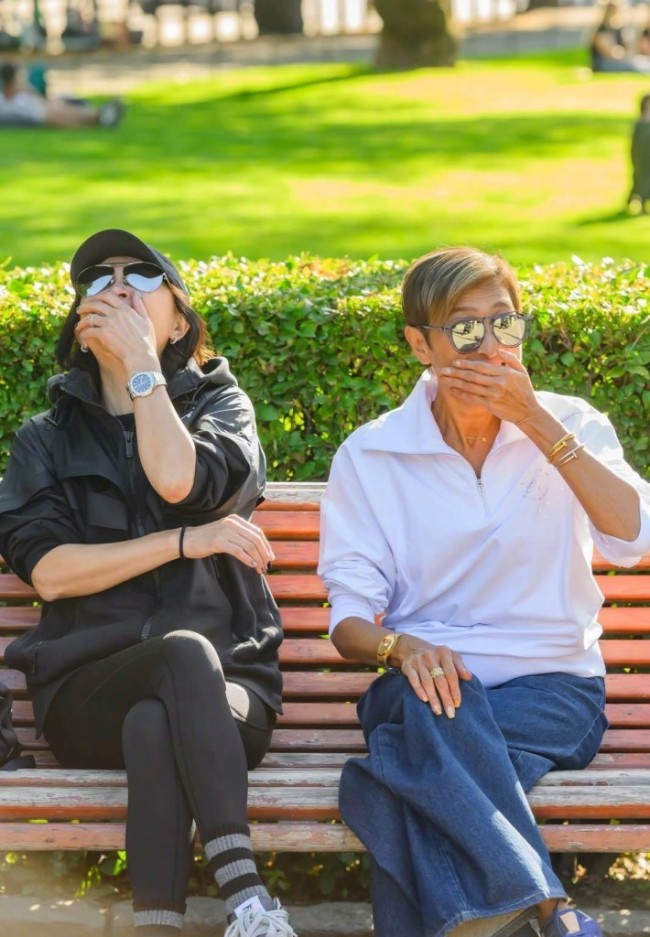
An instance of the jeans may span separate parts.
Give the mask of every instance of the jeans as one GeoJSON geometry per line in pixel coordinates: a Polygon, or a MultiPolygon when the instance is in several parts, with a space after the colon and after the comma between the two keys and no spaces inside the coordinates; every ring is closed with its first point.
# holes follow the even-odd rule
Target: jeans
{"type": "Polygon", "coordinates": [[[549,770],[585,767],[596,754],[607,724],[604,714],[604,681],[599,678],[581,678],[559,673],[519,678],[487,692],[477,678],[461,683],[462,703],[454,719],[434,715],[428,705],[419,700],[402,674],[391,670],[372,684],[357,707],[370,752],[365,759],[349,759],[343,770],[340,789],[341,815],[370,851],[372,859],[372,901],[376,937],[389,937],[408,932],[409,937],[440,937],[464,921],[531,907],[544,899],[566,897],[555,872],[524,794],[549,770]]]}

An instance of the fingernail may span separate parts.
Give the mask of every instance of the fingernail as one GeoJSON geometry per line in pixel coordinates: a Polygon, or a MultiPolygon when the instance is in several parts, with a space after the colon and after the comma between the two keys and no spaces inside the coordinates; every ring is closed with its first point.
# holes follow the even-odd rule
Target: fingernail
{"type": "Polygon", "coordinates": [[[440,716],[441,715],[441,711],[439,708],[435,708],[435,706],[433,710],[436,716],[440,716]]]}
{"type": "Polygon", "coordinates": [[[445,367],[441,369],[440,373],[443,374],[447,375],[452,373],[452,369],[448,367],[445,367]]]}
{"type": "Polygon", "coordinates": [[[446,714],[448,718],[453,719],[455,716],[455,708],[451,706],[450,706],[446,708],[446,714]]]}

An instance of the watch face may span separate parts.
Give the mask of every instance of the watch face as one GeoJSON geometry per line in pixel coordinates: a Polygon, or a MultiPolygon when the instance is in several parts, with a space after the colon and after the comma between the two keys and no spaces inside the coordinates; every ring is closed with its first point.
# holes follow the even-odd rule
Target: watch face
{"type": "Polygon", "coordinates": [[[145,394],[152,389],[153,381],[150,375],[145,372],[135,374],[131,380],[131,389],[133,394],[138,395],[145,394]]]}

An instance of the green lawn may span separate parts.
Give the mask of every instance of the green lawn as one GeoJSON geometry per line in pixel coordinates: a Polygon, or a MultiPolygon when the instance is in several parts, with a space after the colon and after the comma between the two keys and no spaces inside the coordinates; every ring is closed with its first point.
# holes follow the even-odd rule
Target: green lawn
{"type": "Polygon", "coordinates": [[[593,76],[584,68],[582,52],[460,63],[455,69],[376,74],[350,65],[288,66],[231,71],[191,84],[146,84],[130,94],[128,115],[118,130],[60,131],[2,130],[0,138],[2,224],[0,228],[0,257],[21,265],[68,258],[80,237],[101,226],[121,225],[132,228],[178,256],[202,258],[229,251],[251,257],[283,257],[305,251],[323,255],[411,257],[445,243],[465,242],[500,250],[517,263],[547,262],[571,257],[648,260],[650,219],[629,217],[622,209],[629,185],[628,149],[631,124],[648,80],[638,76],[593,76]]]}

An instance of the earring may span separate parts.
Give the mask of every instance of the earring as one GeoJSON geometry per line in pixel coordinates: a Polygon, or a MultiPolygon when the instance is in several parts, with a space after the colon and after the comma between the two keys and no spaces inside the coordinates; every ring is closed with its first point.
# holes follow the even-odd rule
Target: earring
{"type": "Polygon", "coordinates": [[[178,336],[174,336],[169,339],[169,344],[173,345],[177,343],[178,340],[178,336]]]}
{"type": "Polygon", "coordinates": [[[88,346],[81,344],[80,345],[80,351],[83,353],[87,353],[90,351],[89,350],[88,346]]]}

